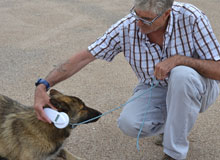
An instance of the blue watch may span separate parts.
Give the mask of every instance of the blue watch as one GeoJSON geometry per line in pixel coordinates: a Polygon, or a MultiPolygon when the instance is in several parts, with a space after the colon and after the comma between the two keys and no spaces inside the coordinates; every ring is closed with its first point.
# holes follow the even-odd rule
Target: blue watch
{"type": "Polygon", "coordinates": [[[38,79],[36,83],[35,82],[35,86],[38,86],[40,84],[44,84],[46,87],[47,92],[50,88],[50,86],[49,82],[44,79],[40,79],[42,78],[38,79]]]}

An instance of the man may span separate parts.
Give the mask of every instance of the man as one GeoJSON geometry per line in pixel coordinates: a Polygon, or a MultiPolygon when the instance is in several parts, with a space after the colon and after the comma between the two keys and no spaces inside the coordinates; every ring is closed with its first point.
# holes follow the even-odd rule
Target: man
{"type": "Polygon", "coordinates": [[[144,113],[148,110],[141,137],[163,134],[163,144],[165,155],[162,159],[185,159],[187,155],[189,144],[187,137],[194,124],[199,113],[204,111],[217,99],[219,92],[218,84],[216,80],[220,80],[220,46],[214,34],[207,18],[199,9],[192,5],[184,3],[173,2],[173,0],[135,0],[134,5],[129,14],[115,24],[101,37],[84,51],[75,54],[53,71],[43,80],[38,81],[35,93],[35,101],[34,108],[39,119],[46,122],[50,122],[43,111],[43,105],[48,104],[53,108],[49,101],[46,89],[68,78],[77,72],[89,63],[96,59],[103,59],[107,61],[112,61],[117,54],[122,52],[136,74],[140,82],[135,89],[132,97],[136,97],[146,91],[154,81],[154,76],[159,81],[159,85],[152,90],[152,96],[148,93],[129,103],[125,106],[118,120],[118,127],[126,134],[136,138],[144,117],[144,113]],[[151,97],[151,103],[147,105],[148,97],[151,97]]]}

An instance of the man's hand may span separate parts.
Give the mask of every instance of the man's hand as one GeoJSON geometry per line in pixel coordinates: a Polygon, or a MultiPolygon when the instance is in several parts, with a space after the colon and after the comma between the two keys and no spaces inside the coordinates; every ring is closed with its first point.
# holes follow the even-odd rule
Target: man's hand
{"type": "Polygon", "coordinates": [[[56,110],[56,108],[52,106],[51,102],[50,104],[50,99],[46,91],[45,85],[41,84],[37,86],[35,90],[35,96],[34,100],[35,100],[34,104],[34,108],[37,115],[37,118],[42,121],[46,122],[51,123],[50,119],[47,117],[43,109],[43,108],[45,105],[49,105],[51,108],[56,110]]]}
{"type": "Polygon", "coordinates": [[[176,56],[173,56],[159,63],[155,66],[155,70],[154,75],[158,80],[164,80],[167,76],[168,78],[168,76],[170,72],[174,67],[178,65],[179,59],[180,58],[178,55],[174,55],[176,56]]]}
{"type": "MultiPolygon", "coordinates": [[[[96,59],[88,50],[83,50],[85,51],[82,51],[72,55],[69,59],[57,67],[53,70],[47,75],[46,79],[49,83],[51,87],[60,82],[70,77],[77,72],[87,65],[89,63],[96,59]]],[[[36,87],[34,101],[34,108],[36,112],[38,119],[42,121],[51,123],[51,122],[44,112],[43,107],[47,105],[56,110],[56,108],[52,106],[51,102],[50,104],[50,99],[47,93],[46,92],[46,88],[44,84],[41,84],[36,87]]]]}

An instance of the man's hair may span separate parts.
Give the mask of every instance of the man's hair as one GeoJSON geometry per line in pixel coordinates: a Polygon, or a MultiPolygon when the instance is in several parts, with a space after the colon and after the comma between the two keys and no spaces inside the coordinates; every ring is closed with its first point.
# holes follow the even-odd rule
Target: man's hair
{"type": "Polygon", "coordinates": [[[145,11],[151,11],[156,14],[161,14],[168,10],[168,9],[172,7],[173,3],[174,0],[134,0],[134,4],[135,8],[145,11]]]}

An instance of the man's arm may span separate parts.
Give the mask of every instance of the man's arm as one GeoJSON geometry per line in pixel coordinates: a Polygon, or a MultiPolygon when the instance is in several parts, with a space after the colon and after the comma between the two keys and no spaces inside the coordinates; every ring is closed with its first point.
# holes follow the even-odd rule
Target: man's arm
{"type": "MultiPolygon", "coordinates": [[[[68,59],[68,60],[57,67],[49,73],[45,79],[49,82],[50,86],[53,86],[58,83],[70,77],[76,73],[88,64],[94,60],[95,60],[95,57],[87,50],[86,50],[75,54],[68,59]]],[[[37,86],[35,92],[35,97],[34,108],[36,112],[38,119],[43,121],[51,123],[51,122],[45,114],[43,110],[43,106],[47,105],[46,104],[54,108],[50,103],[48,94],[46,93],[46,89],[45,85],[41,84],[37,86]]]]}
{"type": "Polygon", "coordinates": [[[208,60],[204,60],[198,59],[187,57],[182,56],[181,55],[179,64],[182,65],[184,65],[193,68],[204,77],[216,80],[220,80],[220,61],[208,60]]]}
{"type": "Polygon", "coordinates": [[[155,74],[156,78],[162,80],[166,78],[173,67],[177,66],[182,65],[190,67],[194,69],[203,76],[207,78],[218,80],[220,80],[220,64],[219,60],[220,56],[220,46],[213,32],[212,28],[206,15],[202,14],[198,17],[195,17],[191,16],[190,20],[192,20],[191,24],[193,24],[192,28],[193,28],[192,32],[189,34],[192,34],[194,45],[194,49],[198,55],[201,59],[197,59],[189,57],[178,55],[173,56],[162,62],[157,64],[155,68],[155,74]],[[204,60],[211,58],[212,56],[212,60],[204,60]]]}
{"type": "Polygon", "coordinates": [[[164,61],[157,64],[155,68],[155,72],[154,74],[157,79],[162,80],[166,78],[171,70],[172,69],[176,66],[182,65],[190,67],[194,69],[204,77],[216,80],[220,80],[220,61],[209,60],[205,60],[197,59],[189,57],[179,55],[175,55],[175,56],[169,58],[164,61]]]}
{"type": "Polygon", "coordinates": [[[88,50],[87,50],[80,52],[76,54],[75,54],[66,61],[63,63],[59,65],[47,75],[46,79],[49,83],[51,87],[60,82],[68,78],[80,70],[89,63],[96,59],[95,58],[88,50]]]}

